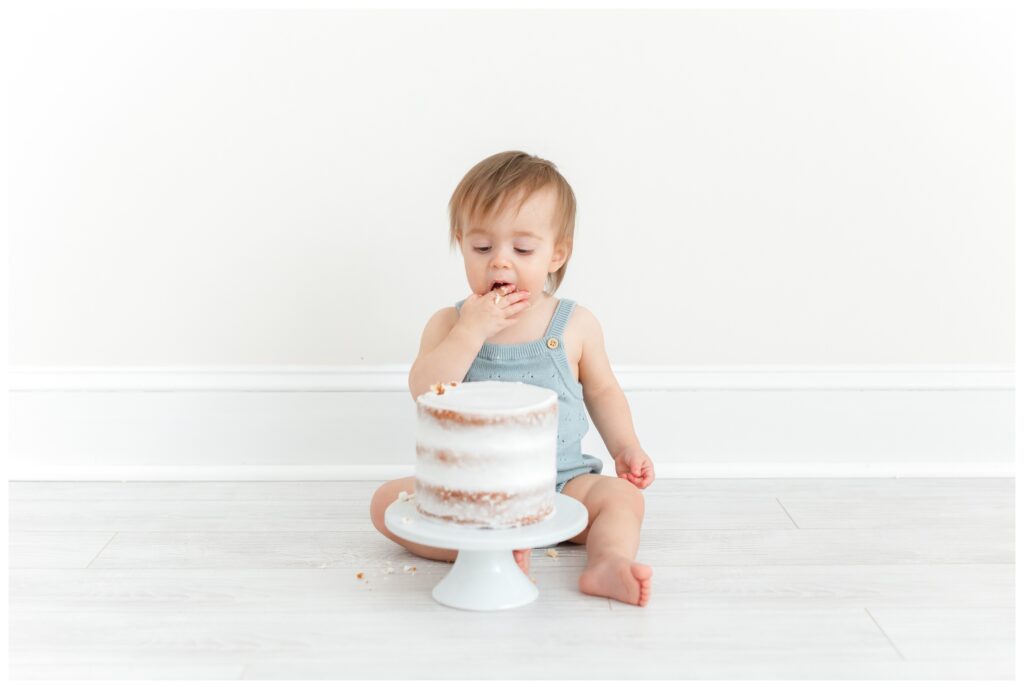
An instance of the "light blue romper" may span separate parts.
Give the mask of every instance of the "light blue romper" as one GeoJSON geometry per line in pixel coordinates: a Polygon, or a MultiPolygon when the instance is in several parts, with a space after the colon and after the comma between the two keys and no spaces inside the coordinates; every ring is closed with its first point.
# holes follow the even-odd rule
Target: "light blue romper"
{"type": "MultiPolygon", "coordinates": [[[[551,389],[557,393],[559,410],[556,490],[560,493],[570,478],[589,473],[601,474],[603,464],[601,459],[581,452],[581,441],[589,427],[581,384],[572,375],[564,348],[563,333],[575,305],[574,300],[560,299],[544,338],[522,344],[493,344],[485,342],[463,380],[467,382],[490,380],[518,381],[551,389]]],[[[455,306],[459,311],[465,300],[460,300],[455,306]]]]}

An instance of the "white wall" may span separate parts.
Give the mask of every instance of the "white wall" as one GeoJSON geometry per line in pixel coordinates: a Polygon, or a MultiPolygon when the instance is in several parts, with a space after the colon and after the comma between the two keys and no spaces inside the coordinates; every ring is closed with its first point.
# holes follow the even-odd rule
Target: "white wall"
{"type": "Polygon", "coordinates": [[[15,35],[11,107],[10,358],[14,366],[176,366],[409,364],[428,315],[468,294],[460,258],[447,248],[445,203],[465,170],[487,155],[514,147],[552,159],[574,187],[579,203],[576,252],[559,295],[574,298],[602,318],[613,365],[813,365],[878,364],[1013,365],[1012,22],[1004,11],[182,11],[91,11],[79,14],[23,15],[15,35]]]}
{"type": "MultiPolygon", "coordinates": [[[[43,15],[23,10],[12,34],[10,225],[10,446],[14,479],[379,478],[412,471],[415,409],[404,382],[428,316],[468,294],[461,258],[448,250],[446,204],[461,176],[482,157],[516,148],[553,160],[575,188],[579,204],[576,251],[559,295],[577,299],[601,318],[613,367],[629,399],[637,432],[662,476],[1004,476],[1013,474],[1013,23],[1009,12],[961,10],[627,11],[97,11],[43,15]]],[[[583,450],[609,459],[593,424],[583,450]]]]}

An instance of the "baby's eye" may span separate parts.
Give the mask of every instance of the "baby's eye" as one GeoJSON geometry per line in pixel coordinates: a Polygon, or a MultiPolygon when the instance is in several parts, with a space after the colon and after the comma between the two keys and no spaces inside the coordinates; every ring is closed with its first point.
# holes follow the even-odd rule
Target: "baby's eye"
{"type": "MultiPolygon", "coordinates": [[[[485,253],[490,250],[491,247],[474,247],[474,250],[480,253],[485,253]]],[[[528,255],[533,253],[533,250],[526,250],[517,248],[516,252],[522,255],[528,255]]]]}

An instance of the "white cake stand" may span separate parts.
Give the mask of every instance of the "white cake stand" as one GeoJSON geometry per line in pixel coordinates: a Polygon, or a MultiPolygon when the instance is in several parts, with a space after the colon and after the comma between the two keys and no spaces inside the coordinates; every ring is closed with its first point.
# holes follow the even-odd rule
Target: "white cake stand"
{"type": "Polygon", "coordinates": [[[466,610],[485,611],[509,609],[532,603],[540,592],[514,560],[513,550],[556,544],[582,532],[588,524],[588,513],[584,504],[571,497],[556,492],[554,514],[542,522],[522,527],[503,529],[481,529],[430,521],[422,517],[416,509],[415,497],[407,501],[398,500],[388,507],[385,513],[385,524],[390,531],[401,538],[427,546],[459,550],[450,572],[433,590],[433,599],[447,606],[466,610]]]}

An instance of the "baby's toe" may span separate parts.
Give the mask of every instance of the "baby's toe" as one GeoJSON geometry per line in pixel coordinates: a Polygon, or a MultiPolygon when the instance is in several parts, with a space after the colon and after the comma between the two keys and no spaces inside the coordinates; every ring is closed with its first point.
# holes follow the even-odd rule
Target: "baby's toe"
{"type": "Polygon", "coordinates": [[[639,583],[639,595],[638,606],[644,606],[650,597],[651,583],[653,572],[652,567],[635,563],[632,567],[632,573],[639,583]]]}
{"type": "Polygon", "coordinates": [[[640,589],[639,606],[645,606],[650,597],[651,583],[649,579],[640,582],[640,589]]]}

